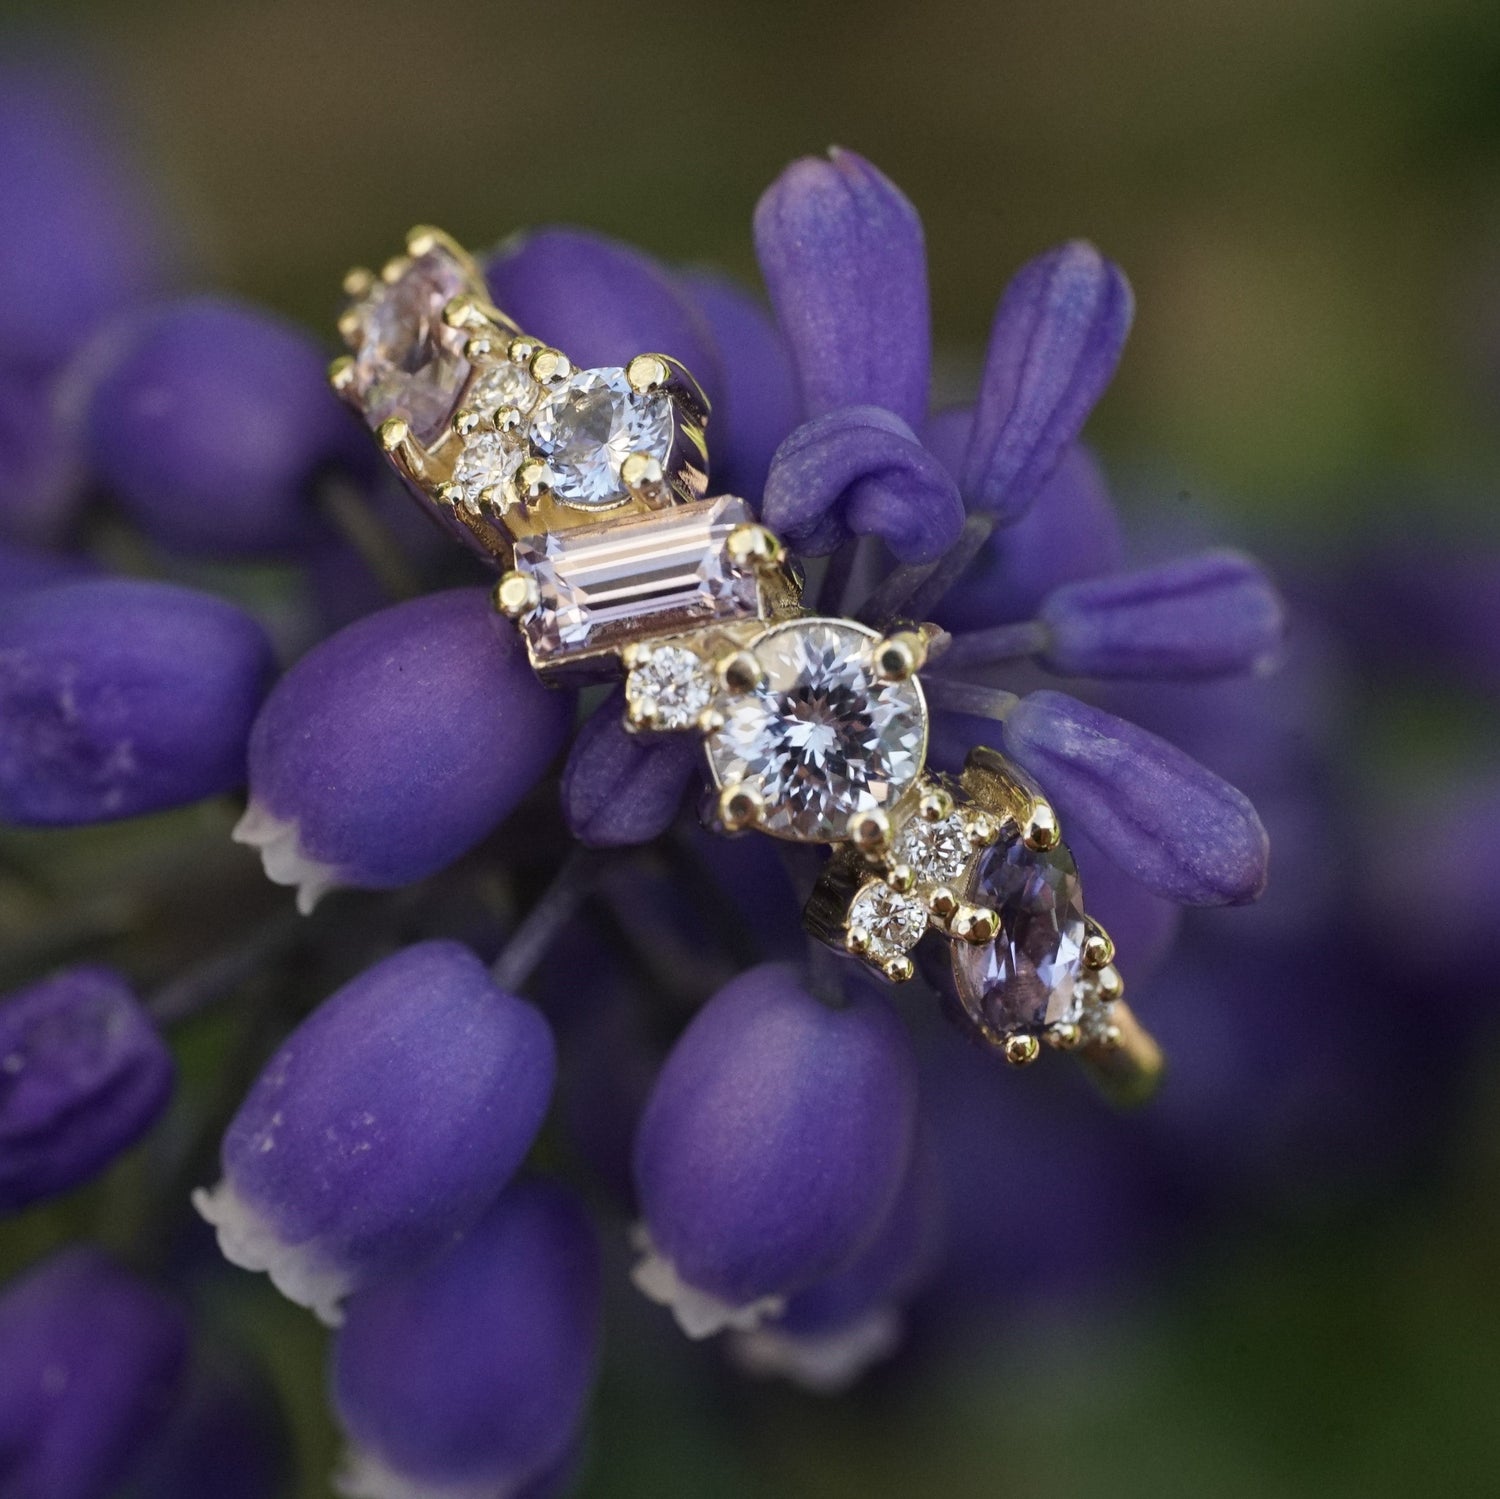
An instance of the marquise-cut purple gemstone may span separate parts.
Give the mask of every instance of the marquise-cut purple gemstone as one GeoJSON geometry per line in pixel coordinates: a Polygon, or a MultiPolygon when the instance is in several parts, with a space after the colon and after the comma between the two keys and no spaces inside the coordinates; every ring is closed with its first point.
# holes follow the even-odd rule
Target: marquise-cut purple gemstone
{"type": "Polygon", "coordinates": [[[994,942],[980,946],[959,942],[953,944],[953,970],[957,994],[970,1019],[991,1035],[1039,1034],[1060,1024],[1078,1022],[1083,1003],[1079,979],[1086,930],[1077,868],[1071,854],[1063,845],[1044,853],[1034,852],[1017,839],[992,848],[978,867],[973,898],[991,905],[1000,912],[1002,928],[994,942]]]}

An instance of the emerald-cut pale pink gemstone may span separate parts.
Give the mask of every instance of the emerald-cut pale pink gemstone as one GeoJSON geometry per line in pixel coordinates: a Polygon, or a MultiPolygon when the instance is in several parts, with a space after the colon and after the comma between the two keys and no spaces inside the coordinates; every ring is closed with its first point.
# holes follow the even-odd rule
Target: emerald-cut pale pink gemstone
{"type": "Polygon", "coordinates": [[[445,305],[469,287],[464,267],[440,245],[412,261],[396,281],[376,286],[362,307],[362,337],[355,355],[353,388],[362,405],[367,422],[373,428],[395,414],[404,417],[419,440],[428,444],[441,435],[451,416],[470,367],[463,354],[464,335],[446,326],[441,317],[445,305]]]}
{"type": "Polygon", "coordinates": [[[536,580],[540,603],[521,623],[537,662],[549,664],[617,648],[630,641],[682,632],[715,622],[754,616],[758,610],[758,583],[753,573],[736,569],[725,555],[725,541],[734,527],[751,519],[743,500],[726,495],[715,500],[679,505],[645,517],[538,535],[516,543],[515,567],[536,580]]]}

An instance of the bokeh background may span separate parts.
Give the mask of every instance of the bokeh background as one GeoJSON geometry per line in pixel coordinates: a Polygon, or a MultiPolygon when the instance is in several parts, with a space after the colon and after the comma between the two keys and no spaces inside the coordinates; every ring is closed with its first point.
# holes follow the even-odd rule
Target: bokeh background
{"type": "MultiPolygon", "coordinates": [[[[1494,1493],[1500,1457],[1500,1129],[1495,897],[1474,857],[1430,836],[1434,806],[1494,769],[1498,642],[1428,618],[1440,595],[1500,589],[1500,566],[1461,568],[1500,551],[1500,9],[1486,0],[1057,0],[1051,4],[740,3],[701,7],[357,0],[10,4],[0,25],[0,54],[59,38],[111,89],[144,170],[188,229],[190,276],[327,328],[340,275],[427,220],[481,245],[532,222],[573,221],[754,278],[748,218],[758,194],[789,158],[839,142],[870,156],[912,196],[927,225],[941,381],[957,392],[976,372],[995,296],[1018,263],[1064,237],[1088,236],[1125,267],[1138,293],[1138,319],[1122,370],[1088,432],[1143,525],[1244,540],[1279,566],[1338,672],[1250,706],[1309,751],[1300,842],[1267,920],[1223,914],[1193,928],[1189,965],[1163,981],[1198,1003],[1191,1026],[1215,1028],[1221,961],[1248,976],[1226,1047],[1233,1080],[1184,1124],[976,1112],[992,1141],[971,1191],[1012,1225],[1002,1247],[975,1233],[962,1272],[994,1293],[960,1336],[935,1292],[907,1357],[854,1396],[833,1402],[734,1379],[706,1350],[684,1350],[645,1304],[619,1303],[596,1421],[586,1494],[1060,1499],[1494,1493]],[[1431,567],[1386,598],[1390,554],[1431,567]],[[1345,1066],[1376,1036],[1379,1064],[1345,1066]],[[1153,1129],[1151,1170],[1131,1152],[1153,1129]]],[[[335,1443],[320,1405],[318,1335],[294,1309],[229,1289],[221,1313],[259,1351],[289,1415],[302,1494],[320,1495],[335,1443]]],[[[136,1231],[128,1177],[0,1229],[0,1271],[8,1271],[108,1202],[120,1237],[136,1231]]],[[[125,833],[77,844],[89,887],[138,856],[125,833]]]]}

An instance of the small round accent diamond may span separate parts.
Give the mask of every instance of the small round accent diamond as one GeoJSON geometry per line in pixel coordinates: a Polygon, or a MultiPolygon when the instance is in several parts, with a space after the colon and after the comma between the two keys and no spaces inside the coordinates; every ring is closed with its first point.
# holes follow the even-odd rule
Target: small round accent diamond
{"type": "Polygon", "coordinates": [[[503,494],[506,483],[514,475],[523,455],[521,449],[507,442],[501,434],[491,431],[482,431],[472,435],[466,440],[454,470],[453,479],[462,491],[463,503],[470,512],[477,515],[481,512],[483,494],[487,491],[503,494]]]}
{"type": "Polygon", "coordinates": [[[626,682],[626,701],[636,712],[650,704],[655,726],[668,731],[690,728],[712,699],[712,684],[704,663],[692,652],[682,647],[668,645],[657,647],[630,669],[626,682]]]}
{"type": "Polygon", "coordinates": [[[909,896],[899,893],[880,881],[870,881],[857,893],[850,905],[847,921],[847,928],[861,928],[867,935],[866,955],[878,961],[910,950],[920,940],[927,927],[927,913],[921,904],[909,896]]]}
{"type": "Polygon", "coordinates": [[[895,842],[893,853],[894,862],[905,864],[911,868],[918,881],[924,884],[952,886],[959,881],[973,851],[963,821],[955,814],[934,823],[917,815],[908,820],[895,842]]]}
{"type": "Polygon", "coordinates": [[[511,407],[524,414],[530,411],[540,394],[539,388],[527,371],[507,361],[478,371],[464,404],[487,415],[500,408],[511,407]]]}
{"type": "Polygon", "coordinates": [[[921,773],[927,736],[926,705],[916,681],[884,682],[876,674],[871,647],[880,639],[874,631],[848,621],[816,618],[793,621],[767,629],[750,647],[765,675],[758,687],[718,699],[726,723],[706,741],[710,766],[718,786],[741,785],[760,797],[765,809],[759,825],[767,833],[798,841],[842,841],[854,814],[890,808],[921,773]]]}
{"type": "Polygon", "coordinates": [[[625,501],[629,492],[621,476],[622,465],[633,453],[644,453],[666,467],[673,438],[674,422],[671,398],[662,392],[636,393],[620,367],[578,371],[549,390],[536,408],[531,427],[532,446],[548,468],[547,486],[562,504],[585,509],[607,508],[625,501]]]}

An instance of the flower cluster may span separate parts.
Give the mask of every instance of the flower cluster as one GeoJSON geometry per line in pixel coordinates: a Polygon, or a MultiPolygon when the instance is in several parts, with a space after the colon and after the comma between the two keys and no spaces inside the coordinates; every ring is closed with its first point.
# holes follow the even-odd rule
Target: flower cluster
{"type": "MultiPolygon", "coordinates": [[[[77,963],[0,1001],[0,1213],[52,1196],[96,1174],[149,1131],[169,1102],[173,1068],[159,1029],[231,999],[295,942],[322,943],[338,980],[298,994],[221,1140],[219,1181],[193,1195],[225,1254],[328,1323],[331,1403],[346,1444],[339,1492],[369,1499],[484,1499],[560,1492],[576,1473],[601,1340],[602,1232],[635,1241],[634,1283],[695,1339],[718,1334],[740,1368],[835,1391],[896,1348],[905,1318],[966,1319],[972,1307],[1109,1275],[1162,1231],[1161,1192],[1197,1207],[1205,1179],[1245,1184],[1275,1158],[1251,1117],[1308,1120],[1260,1003],[1267,961],[1312,973],[1305,882],[1280,910],[1194,940],[1143,1006],[1184,1056],[1183,1085],[1135,1131],[1109,1129],[1082,1099],[1013,1090],[992,1061],[832,960],[810,961],[796,922],[803,869],[784,867],[767,841],[709,838],[682,816],[701,763],[689,743],[628,735],[618,694],[599,704],[543,687],[466,563],[407,533],[371,444],[327,389],[320,341],[258,309],[211,297],[161,296],[155,227],[57,80],[1,88],[0,195],[28,233],[0,272],[0,821],[30,830],[109,822],[247,792],[234,834],[312,918],[291,934],[279,911],[146,1003],[115,970],[77,963]],[[285,611],[232,582],[206,591],[202,558],[276,573],[299,603],[285,611]],[[105,563],[109,527],[138,537],[136,577],[105,563]],[[1188,993],[1239,985],[1245,1002],[1188,1014],[1188,993]]],[[[1267,797],[1291,831],[1328,820],[1316,783],[1332,745],[1288,730],[1322,689],[1305,660],[1280,683],[1285,609],[1257,563],[1219,547],[1168,561],[1134,561],[1100,466],[1080,438],[1121,357],[1133,306],[1123,274],[1091,245],[1070,242],[1024,265],[1000,296],[973,405],[933,412],[924,235],[912,203],[868,161],[841,150],[789,166],[755,210],[755,241],[771,308],[732,283],[582,232],[545,229],[505,243],[486,265],[496,302],[585,367],[657,349],[692,369],[711,399],[715,487],[742,495],[801,556],[821,608],[874,622],[931,617],[951,637],[928,680],[938,764],[991,736],[1047,790],[1079,857],[1089,901],[1137,976],[1160,962],[1185,908],[1246,904],[1265,888],[1269,839],[1242,786],[1267,797]]],[[[213,1432],[267,1450],[243,1388],[199,1371],[177,1304],[92,1249],[61,1252],[0,1293],[0,1468],[27,1498],[104,1495],[129,1474],[143,1495],[199,1492],[213,1432]]],[[[247,1499],[277,1482],[274,1458],[239,1467],[247,1499]]],[[[1343,1053],[1355,1096],[1388,1055],[1343,1053]]]]}

